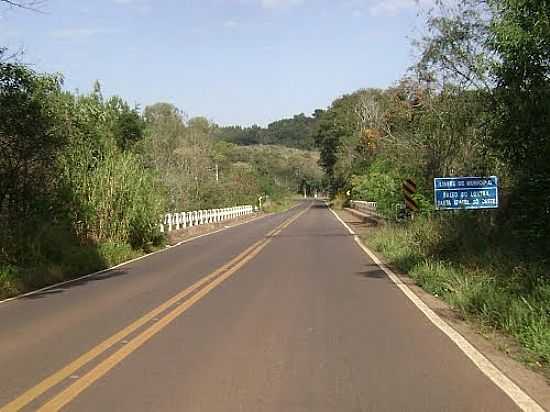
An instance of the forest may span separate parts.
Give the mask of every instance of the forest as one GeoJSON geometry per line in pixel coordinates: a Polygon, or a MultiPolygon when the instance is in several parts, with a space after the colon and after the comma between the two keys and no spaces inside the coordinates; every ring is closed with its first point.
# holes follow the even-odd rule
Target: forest
{"type": "Polygon", "coordinates": [[[223,140],[241,145],[249,145],[260,144],[267,145],[271,144],[280,145],[307,150],[315,150],[315,135],[318,126],[320,114],[324,111],[318,108],[311,116],[307,116],[302,113],[286,119],[282,119],[271,123],[265,128],[254,125],[250,127],[232,126],[223,127],[219,129],[219,137],[223,140]]]}

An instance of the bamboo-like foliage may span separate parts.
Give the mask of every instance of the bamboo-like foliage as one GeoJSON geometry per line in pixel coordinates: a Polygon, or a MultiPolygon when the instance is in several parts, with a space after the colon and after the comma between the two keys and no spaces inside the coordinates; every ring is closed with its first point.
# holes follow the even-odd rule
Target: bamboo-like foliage
{"type": "Polygon", "coordinates": [[[71,143],[61,158],[63,174],[70,198],[70,208],[78,232],[81,236],[101,242],[108,241],[130,243],[137,248],[158,238],[158,221],[164,210],[164,193],[161,184],[152,170],[147,169],[139,156],[118,146],[116,142],[123,141],[115,136],[111,127],[124,112],[110,102],[104,102],[98,91],[88,96],[69,98],[70,102],[69,110],[73,113],[71,128],[73,132],[71,143]]]}

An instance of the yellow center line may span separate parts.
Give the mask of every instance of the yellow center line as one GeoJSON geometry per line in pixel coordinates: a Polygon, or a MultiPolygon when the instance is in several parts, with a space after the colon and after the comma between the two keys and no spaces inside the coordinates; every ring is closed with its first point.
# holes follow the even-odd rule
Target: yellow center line
{"type": "Polygon", "coordinates": [[[249,261],[259,254],[272,240],[274,236],[278,234],[309,209],[308,208],[288,220],[269,234],[267,239],[263,240],[261,244],[241,260],[235,265],[166,315],[157,322],[142,332],[134,338],[126,345],[101,362],[81,378],[54,397],[41,407],[37,412],[45,412],[58,411],[96,381],[106,374],[114,367],[158,333],[219,285],[235,273],[249,261]]]}
{"type": "MultiPolygon", "coordinates": [[[[281,224],[266,235],[267,239],[262,239],[256,242],[223,266],[198,281],[135,321],[125,328],[113,335],[50,376],[46,378],[0,409],[0,412],[14,412],[19,410],[47,391],[67,378],[84,366],[132,333],[154,319],[184,298],[191,294],[218,277],[216,280],[173,310],[150,328],[143,332],[135,338],[131,342],[157,326],[163,325],[160,330],[202,297],[246,263],[271,241],[270,237],[276,235],[309,209],[309,207],[281,224]],[[164,321],[178,310],[182,311],[168,322],[164,321]]],[[[156,333],[154,332],[142,342],[139,346],[156,333]]],[[[64,393],[74,385],[72,385],[61,393],[64,393]]],[[[124,349],[133,347],[128,344],[124,349]]],[[[127,356],[126,355],[115,364],[127,356]]],[[[113,355],[107,359],[111,359],[113,355]]]]}

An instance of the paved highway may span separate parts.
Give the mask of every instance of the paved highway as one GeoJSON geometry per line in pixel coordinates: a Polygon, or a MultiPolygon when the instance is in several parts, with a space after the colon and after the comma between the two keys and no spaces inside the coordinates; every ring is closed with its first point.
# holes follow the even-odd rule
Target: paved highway
{"type": "Polygon", "coordinates": [[[0,403],[2,412],[20,410],[123,411],[517,411],[519,406],[487,377],[444,333],[438,330],[359,247],[346,229],[321,202],[306,202],[288,212],[267,217],[186,243],[103,274],[0,305],[0,403]]]}

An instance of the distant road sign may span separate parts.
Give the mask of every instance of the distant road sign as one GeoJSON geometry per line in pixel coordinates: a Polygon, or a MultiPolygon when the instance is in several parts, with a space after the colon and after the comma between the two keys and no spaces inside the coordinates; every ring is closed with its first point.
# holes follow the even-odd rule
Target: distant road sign
{"type": "Polygon", "coordinates": [[[488,177],[464,177],[434,178],[435,205],[437,209],[487,209],[498,208],[498,179],[495,175],[488,177]]]}
{"type": "Polygon", "coordinates": [[[406,179],[402,185],[406,208],[412,211],[416,212],[419,210],[418,206],[416,202],[412,196],[416,193],[417,187],[415,182],[411,179],[406,179]]]}

